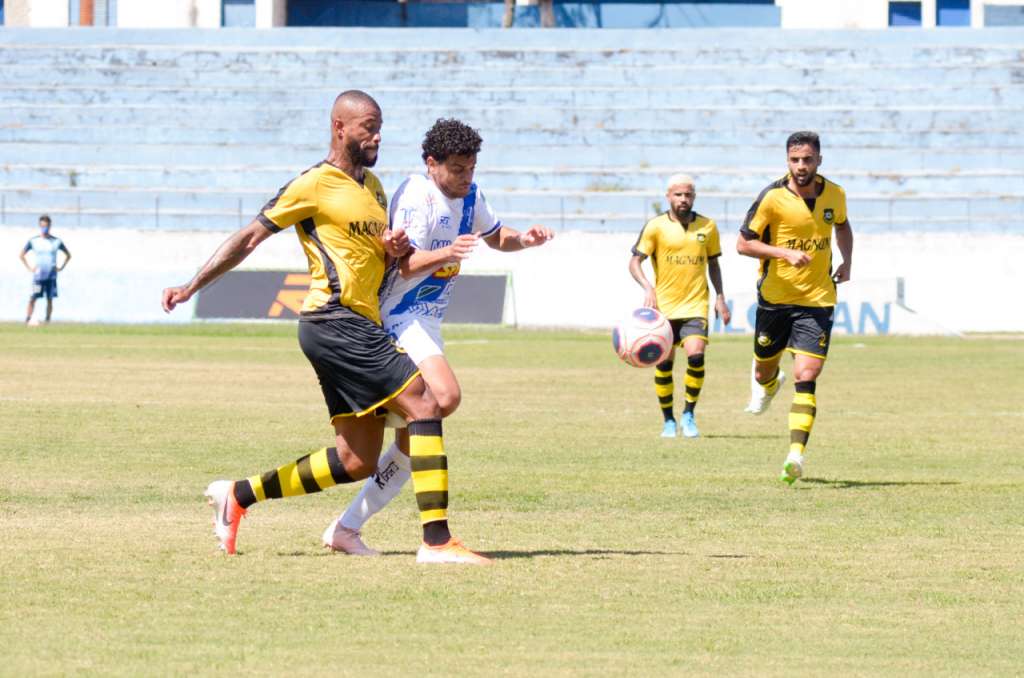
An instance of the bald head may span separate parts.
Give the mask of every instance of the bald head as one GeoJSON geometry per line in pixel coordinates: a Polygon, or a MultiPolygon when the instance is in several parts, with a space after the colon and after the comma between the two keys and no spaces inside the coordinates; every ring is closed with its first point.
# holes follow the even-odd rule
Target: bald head
{"type": "Polygon", "coordinates": [[[332,120],[348,120],[354,117],[375,113],[380,117],[381,109],[378,103],[368,94],[360,90],[347,90],[337,96],[332,107],[331,116],[332,120]]]}

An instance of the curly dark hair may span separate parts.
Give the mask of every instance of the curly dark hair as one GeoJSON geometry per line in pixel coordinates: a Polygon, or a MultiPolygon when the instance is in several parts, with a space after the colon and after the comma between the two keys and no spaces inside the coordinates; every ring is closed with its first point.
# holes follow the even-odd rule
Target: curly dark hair
{"type": "Polygon", "coordinates": [[[422,157],[425,162],[428,157],[432,157],[438,162],[444,162],[449,156],[458,155],[475,155],[479,153],[482,143],[482,139],[476,130],[456,119],[442,119],[437,120],[433,126],[427,131],[422,145],[423,151],[422,157]]]}

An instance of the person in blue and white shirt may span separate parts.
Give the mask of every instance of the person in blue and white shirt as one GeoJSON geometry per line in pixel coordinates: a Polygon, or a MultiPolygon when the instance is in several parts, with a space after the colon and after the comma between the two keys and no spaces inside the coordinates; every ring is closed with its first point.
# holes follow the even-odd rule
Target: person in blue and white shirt
{"type": "MultiPolygon", "coordinates": [[[[380,297],[382,325],[415,362],[446,417],[455,411],[462,399],[459,384],[443,353],[441,326],[461,264],[481,240],[494,249],[507,252],[538,246],[555,237],[550,229],[536,225],[521,233],[502,224],[473,179],[482,139],[474,129],[456,119],[439,119],[425,135],[422,155],[428,173],[409,176],[391,199],[390,224],[393,229],[404,229],[412,247],[409,254],[392,264],[382,284],[380,297]]],[[[327,547],[353,555],[378,555],[361,541],[360,530],[367,520],[393,499],[412,475],[406,429],[398,428],[394,444],[380,456],[376,473],[370,477],[348,509],[324,531],[323,542],[327,547]]]]}
{"type": "Polygon", "coordinates": [[[31,325],[36,300],[44,296],[47,300],[45,322],[49,323],[52,315],[53,299],[58,296],[57,289],[57,274],[66,267],[71,258],[71,254],[61,239],[50,234],[51,220],[47,214],[39,217],[40,235],[33,237],[27,242],[20,255],[22,263],[33,275],[33,286],[26,313],[26,323],[31,325]],[[64,253],[64,261],[58,265],[58,252],[64,253]],[[30,264],[26,256],[31,251],[33,255],[33,263],[30,264]]]}

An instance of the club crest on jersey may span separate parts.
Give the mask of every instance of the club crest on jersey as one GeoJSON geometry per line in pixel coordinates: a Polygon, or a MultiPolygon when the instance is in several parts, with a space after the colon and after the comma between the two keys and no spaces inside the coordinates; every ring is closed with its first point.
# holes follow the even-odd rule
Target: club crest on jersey
{"type": "Polygon", "coordinates": [[[702,233],[698,233],[696,236],[697,241],[701,243],[705,242],[706,240],[706,234],[702,233]]]}
{"type": "Polygon", "coordinates": [[[387,205],[386,198],[383,192],[378,192],[376,195],[376,199],[379,204],[383,209],[387,210],[387,205]]]}
{"type": "Polygon", "coordinates": [[[826,208],[823,213],[824,221],[828,224],[832,224],[834,220],[834,210],[831,208],[826,208]]]}
{"type": "Polygon", "coordinates": [[[772,343],[772,339],[766,334],[762,333],[757,338],[757,342],[759,346],[763,347],[767,347],[772,343]]]}

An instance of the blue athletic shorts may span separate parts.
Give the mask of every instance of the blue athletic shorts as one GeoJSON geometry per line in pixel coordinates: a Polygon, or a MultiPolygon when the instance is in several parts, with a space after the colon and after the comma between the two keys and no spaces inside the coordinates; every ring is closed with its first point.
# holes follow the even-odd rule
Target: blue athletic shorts
{"type": "Polygon", "coordinates": [[[58,297],[57,280],[56,276],[42,280],[34,280],[32,288],[32,299],[38,299],[44,296],[48,299],[52,299],[58,297]]]}

